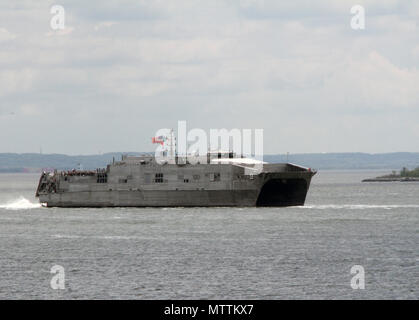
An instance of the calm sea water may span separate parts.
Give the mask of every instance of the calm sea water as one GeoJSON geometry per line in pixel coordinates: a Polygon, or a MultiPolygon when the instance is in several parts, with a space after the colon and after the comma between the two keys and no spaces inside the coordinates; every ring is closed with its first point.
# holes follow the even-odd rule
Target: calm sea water
{"type": "Polygon", "coordinates": [[[280,208],[178,208],[156,209],[151,208],[79,209],[41,208],[33,197],[39,175],[21,174],[0,174],[0,299],[11,299],[215,299],[419,299],[419,183],[360,183],[363,178],[376,176],[382,172],[340,172],[324,171],[315,176],[304,207],[280,208]],[[362,265],[365,271],[365,290],[355,290],[350,287],[352,265],[362,265]],[[51,267],[55,265],[63,266],[65,271],[65,290],[51,290],[51,267]]]}

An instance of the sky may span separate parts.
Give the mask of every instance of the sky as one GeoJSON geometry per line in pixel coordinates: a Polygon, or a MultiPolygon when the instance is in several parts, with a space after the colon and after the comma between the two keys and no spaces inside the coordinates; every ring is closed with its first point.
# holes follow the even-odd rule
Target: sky
{"type": "Polygon", "coordinates": [[[240,0],[178,0],[94,1],[0,0],[0,152],[28,152],[88,154],[122,151],[154,151],[151,139],[160,128],[176,128],[179,120],[187,120],[187,129],[264,129],[264,153],[364,152],[373,153],[406,151],[419,152],[419,0],[320,0],[316,1],[240,0]],[[365,29],[355,30],[351,28],[351,8],[358,4],[365,8],[365,29]],[[65,29],[53,30],[51,24],[54,14],[49,11],[53,5],[61,5],[65,10],[65,29]]]}

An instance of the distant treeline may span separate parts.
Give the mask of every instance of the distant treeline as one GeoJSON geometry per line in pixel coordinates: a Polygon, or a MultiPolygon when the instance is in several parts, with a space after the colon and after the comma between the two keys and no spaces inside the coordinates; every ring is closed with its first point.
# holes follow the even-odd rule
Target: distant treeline
{"type": "MultiPolygon", "coordinates": [[[[265,155],[264,160],[268,162],[289,162],[316,169],[334,169],[338,170],[349,169],[396,169],[405,167],[411,169],[418,167],[419,163],[419,153],[406,153],[388,153],[378,154],[356,153],[324,153],[302,154],[292,154],[286,155],[282,154],[270,155],[265,155]]],[[[60,170],[69,170],[81,167],[87,170],[106,167],[113,159],[120,160],[123,154],[136,155],[140,155],[140,153],[132,152],[122,153],[109,153],[98,155],[91,155],[73,156],[58,154],[40,154],[28,153],[24,154],[4,153],[0,153],[0,172],[24,172],[39,171],[43,168],[54,168],[60,170]]]]}
{"type": "Polygon", "coordinates": [[[415,168],[419,166],[419,153],[401,152],[395,153],[383,153],[379,154],[359,153],[323,153],[301,154],[279,155],[267,155],[263,158],[268,162],[286,162],[286,161],[304,166],[319,169],[398,169],[403,167],[410,168],[415,168]]]}
{"type": "Polygon", "coordinates": [[[416,168],[412,170],[410,170],[405,167],[399,172],[399,173],[395,171],[392,172],[392,174],[384,176],[382,177],[387,178],[401,177],[406,178],[419,178],[419,167],[416,168]]]}
{"type": "Polygon", "coordinates": [[[52,169],[52,168],[60,170],[69,170],[81,167],[88,170],[106,167],[113,159],[117,160],[121,159],[122,154],[138,155],[141,153],[129,152],[127,153],[109,153],[98,155],[82,155],[74,156],[59,154],[49,154],[27,153],[22,154],[8,153],[0,153],[0,172],[16,172],[33,171],[30,169],[39,169],[39,171],[45,168],[52,169]]]}
{"type": "Polygon", "coordinates": [[[400,176],[403,177],[419,177],[419,167],[416,168],[412,170],[408,170],[407,168],[403,168],[400,172],[400,176]]]}

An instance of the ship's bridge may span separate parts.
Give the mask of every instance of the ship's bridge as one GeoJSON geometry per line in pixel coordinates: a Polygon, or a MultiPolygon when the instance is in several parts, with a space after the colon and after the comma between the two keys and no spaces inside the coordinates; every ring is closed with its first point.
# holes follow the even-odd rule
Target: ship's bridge
{"type": "Polygon", "coordinates": [[[197,153],[190,153],[186,156],[178,155],[171,157],[166,154],[156,158],[156,156],[152,154],[147,154],[136,156],[123,155],[121,161],[116,162],[116,165],[125,164],[148,164],[157,162],[161,164],[163,163],[184,165],[187,164],[205,163],[210,164],[229,164],[241,166],[254,166],[260,164],[266,164],[266,162],[252,158],[248,158],[243,156],[237,157],[236,153],[232,151],[215,150],[213,151],[209,151],[204,155],[200,155],[197,153]]]}
{"type": "Polygon", "coordinates": [[[207,156],[210,160],[215,159],[235,158],[236,157],[236,153],[232,151],[215,150],[213,151],[209,151],[207,154],[207,156]]]}

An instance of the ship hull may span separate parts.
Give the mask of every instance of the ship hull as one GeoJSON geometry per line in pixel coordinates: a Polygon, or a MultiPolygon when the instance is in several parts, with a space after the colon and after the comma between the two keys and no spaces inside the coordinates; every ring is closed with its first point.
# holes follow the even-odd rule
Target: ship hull
{"type": "Polygon", "coordinates": [[[118,191],[96,192],[77,192],[40,196],[40,202],[45,203],[49,207],[184,207],[239,206],[255,206],[257,194],[254,190],[245,191],[241,190],[235,191],[199,190],[177,191],[118,191]]]}
{"type": "Polygon", "coordinates": [[[141,166],[129,166],[125,164],[109,168],[105,177],[102,172],[94,174],[86,172],[43,174],[40,179],[37,194],[39,201],[49,207],[233,207],[269,207],[300,206],[304,204],[312,176],[316,173],[288,164],[265,165],[263,171],[255,175],[247,173],[246,168],[228,165],[209,165],[179,166],[171,165],[160,167],[152,166],[148,169],[141,166]],[[155,175],[155,179],[148,179],[151,175],[155,175]]]}
{"type": "Polygon", "coordinates": [[[146,191],[136,190],[88,191],[40,194],[39,201],[48,207],[227,207],[231,206],[240,207],[273,207],[296,206],[304,205],[309,184],[306,180],[296,179],[280,180],[272,179],[264,184],[261,189],[247,190],[166,190],[162,191],[154,190],[146,191]]]}

